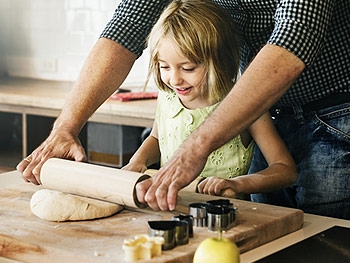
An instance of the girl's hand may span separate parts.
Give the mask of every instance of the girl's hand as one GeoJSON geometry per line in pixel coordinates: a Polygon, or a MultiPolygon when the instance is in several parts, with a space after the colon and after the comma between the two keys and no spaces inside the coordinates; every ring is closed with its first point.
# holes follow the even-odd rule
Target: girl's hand
{"type": "Polygon", "coordinates": [[[235,190],[235,184],[233,180],[225,179],[218,177],[208,177],[198,184],[198,189],[199,193],[218,196],[221,196],[229,198],[236,198],[237,194],[238,194],[235,190]]]}
{"type": "Polygon", "coordinates": [[[136,172],[143,173],[147,170],[147,166],[145,164],[137,163],[129,162],[131,163],[129,163],[120,169],[125,170],[132,171],[136,172]]]}

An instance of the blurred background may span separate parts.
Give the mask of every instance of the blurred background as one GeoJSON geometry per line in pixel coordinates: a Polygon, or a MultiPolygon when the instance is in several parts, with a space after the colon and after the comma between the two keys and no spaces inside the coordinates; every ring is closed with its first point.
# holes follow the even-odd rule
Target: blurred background
{"type": "MultiPolygon", "coordinates": [[[[87,56],[109,20],[111,19],[120,0],[0,0],[0,80],[7,77],[59,81],[75,81],[87,56]]],[[[89,128],[91,130],[89,138],[89,151],[93,152],[98,150],[109,154],[114,157],[126,148],[130,148],[129,144],[135,144],[134,138],[138,139],[144,128],[125,127],[114,125],[107,126],[91,124],[89,128]],[[107,142],[102,142],[104,137],[107,142]]],[[[22,115],[13,113],[0,112],[0,171],[13,170],[22,157],[22,115]]],[[[32,127],[33,132],[28,131],[29,151],[35,149],[49,133],[54,118],[31,116],[27,119],[28,127],[32,127]]],[[[131,72],[123,84],[130,89],[142,90],[147,73],[148,53],[144,51],[144,55],[137,60],[131,72]]],[[[132,149],[138,147],[138,140],[132,149]]]]}
{"type": "MultiPolygon", "coordinates": [[[[54,80],[73,81],[75,80],[89,52],[107,23],[112,16],[120,0],[0,0],[0,75],[4,75],[54,80]]],[[[137,62],[125,83],[129,85],[136,85],[145,80],[148,55],[143,55],[137,62]]]]}

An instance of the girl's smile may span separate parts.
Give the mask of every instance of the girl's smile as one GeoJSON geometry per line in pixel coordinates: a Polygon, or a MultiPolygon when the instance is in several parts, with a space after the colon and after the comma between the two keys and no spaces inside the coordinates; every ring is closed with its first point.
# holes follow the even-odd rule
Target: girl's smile
{"type": "Polygon", "coordinates": [[[191,88],[191,87],[187,88],[175,88],[175,91],[179,94],[184,95],[190,92],[191,88]]]}

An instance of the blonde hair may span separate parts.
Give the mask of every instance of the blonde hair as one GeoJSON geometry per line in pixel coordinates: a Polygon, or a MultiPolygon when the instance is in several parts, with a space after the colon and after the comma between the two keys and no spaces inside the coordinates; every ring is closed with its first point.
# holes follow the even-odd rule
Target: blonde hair
{"type": "Polygon", "coordinates": [[[168,5],[154,26],[148,38],[148,44],[150,51],[150,56],[148,81],[153,73],[155,82],[159,89],[165,91],[171,90],[161,80],[158,57],[158,47],[160,42],[163,38],[168,37],[176,44],[181,52],[192,62],[196,64],[204,64],[207,70],[206,76],[207,80],[203,92],[203,96],[207,97],[211,102],[216,102],[222,100],[228,93],[236,80],[239,66],[239,57],[236,36],[235,26],[231,17],[225,10],[213,2],[208,0],[175,0],[168,5]]]}

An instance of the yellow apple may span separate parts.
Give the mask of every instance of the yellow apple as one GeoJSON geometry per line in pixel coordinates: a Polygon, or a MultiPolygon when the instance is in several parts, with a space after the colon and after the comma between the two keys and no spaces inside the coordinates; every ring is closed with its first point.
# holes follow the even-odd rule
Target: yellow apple
{"type": "Polygon", "coordinates": [[[226,238],[207,238],[201,242],[197,248],[194,255],[193,263],[239,263],[240,261],[239,251],[235,243],[226,238]]]}

